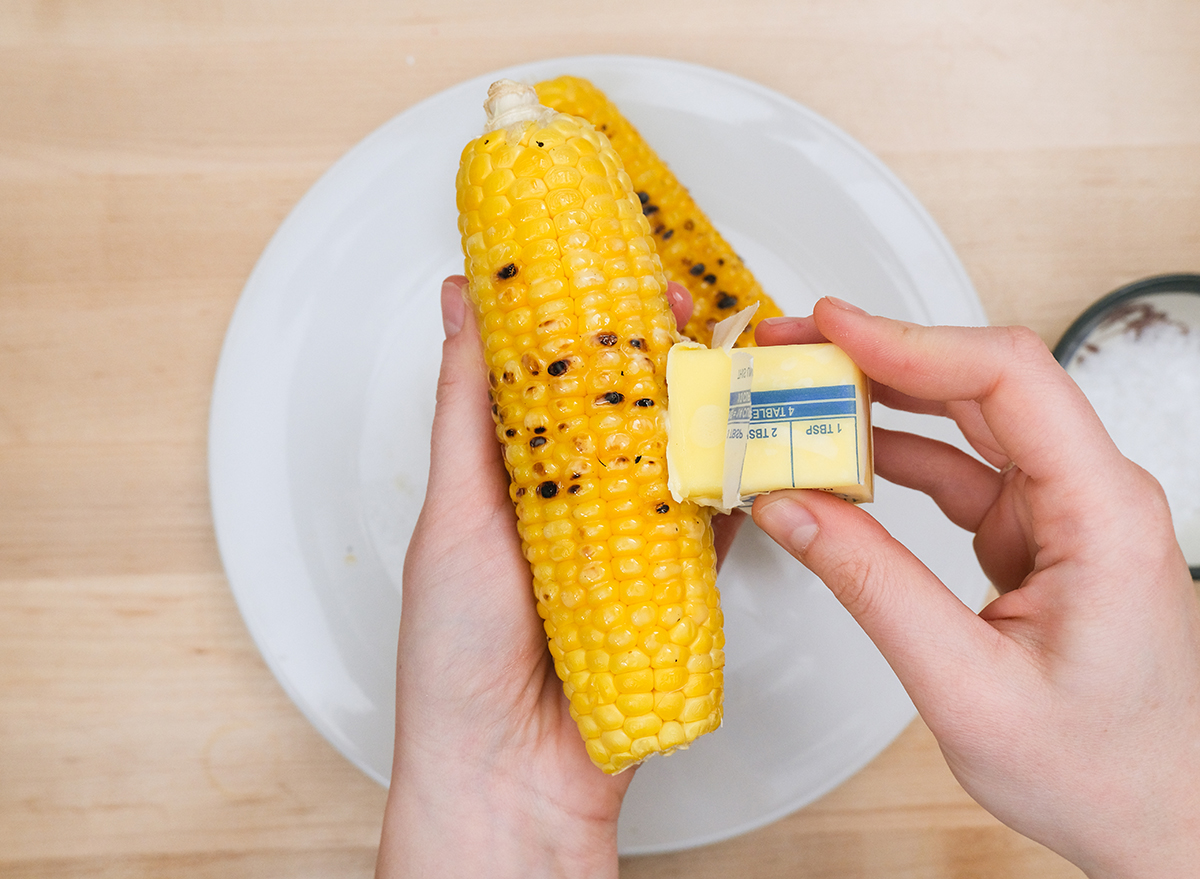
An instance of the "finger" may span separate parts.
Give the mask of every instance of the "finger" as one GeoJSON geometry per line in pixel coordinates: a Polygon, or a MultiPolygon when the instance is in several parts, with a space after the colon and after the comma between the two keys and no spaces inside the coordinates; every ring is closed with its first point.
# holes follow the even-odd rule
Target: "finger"
{"type": "Polygon", "coordinates": [[[988,510],[995,504],[1003,483],[1001,473],[952,445],[929,438],[908,433],[875,428],[873,433],[874,443],[874,463],[877,474],[893,483],[917,490],[929,496],[953,523],[970,532],[978,531],[988,510]]]}
{"type": "Polygon", "coordinates": [[[976,400],[984,420],[999,447],[1031,477],[1068,490],[1073,486],[1096,483],[1091,477],[1111,469],[1120,456],[1086,399],[1036,335],[1022,327],[927,327],[871,316],[854,307],[826,298],[818,302],[813,316],[822,333],[845,350],[871,378],[914,398],[942,402],[976,400]]]}
{"type": "Polygon", "coordinates": [[[943,692],[955,675],[965,675],[963,686],[969,686],[970,668],[979,668],[995,632],[953,594],[928,569],[863,510],[824,492],[787,490],[758,497],[751,511],[755,522],[782,547],[815,573],[837,597],[883,654],[916,702],[924,693],[943,692]]]}
{"type": "Polygon", "coordinates": [[[807,317],[784,317],[764,318],[755,328],[755,340],[758,345],[765,346],[793,344],[806,344],[821,343],[827,341],[817,328],[811,316],[807,317]]]}
{"type": "Polygon", "coordinates": [[[667,286],[667,299],[676,320],[678,330],[682,331],[690,319],[694,309],[694,301],[689,291],[682,285],[671,280],[667,286]]]}
{"type": "Polygon", "coordinates": [[[495,434],[495,424],[491,414],[485,366],[473,312],[464,299],[466,278],[453,275],[444,281],[441,292],[443,323],[446,333],[442,348],[442,361],[438,379],[431,445],[430,469],[426,500],[436,505],[461,502],[463,498],[472,498],[471,509],[477,509],[480,499],[491,505],[507,501],[507,480],[495,434]]]}
{"type": "Polygon", "coordinates": [[[412,633],[417,620],[428,632],[430,615],[445,617],[444,623],[452,629],[455,620],[471,617],[480,628],[518,625],[525,621],[510,608],[527,606],[533,614],[533,602],[518,602],[517,591],[528,597],[529,582],[503,576],[503,571],[529,571],[521,553],[513,508],[508,496],[508,479],[495,433],[481,344],[474,314],[463,298],[467,279],[454,275],[443,282],[441,293],[442,314],[445,331],[431,438],[429,475],[424,501],[405,559],[403,631],[412,633]],[[433,588],[442,583],[457,584],[457,588],[433,588]]]}

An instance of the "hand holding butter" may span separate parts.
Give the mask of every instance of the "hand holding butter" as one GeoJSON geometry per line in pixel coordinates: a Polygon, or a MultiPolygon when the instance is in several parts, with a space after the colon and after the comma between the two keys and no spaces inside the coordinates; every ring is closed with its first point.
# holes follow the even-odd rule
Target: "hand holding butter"
{"type": "Polygon", "coordinates": [[[839,347],[829,343],[734,349],[733,343],[753,314],[753,306],[716,325],[712,348],[688,341],[672,347],[666,364],[669,393],[668,486],[677,501],[688,500],[725,511],[751,503],[756,495],[783,488],[820,488],[857,503],[873,500],[873,460],[868,379],[839,347]]]}

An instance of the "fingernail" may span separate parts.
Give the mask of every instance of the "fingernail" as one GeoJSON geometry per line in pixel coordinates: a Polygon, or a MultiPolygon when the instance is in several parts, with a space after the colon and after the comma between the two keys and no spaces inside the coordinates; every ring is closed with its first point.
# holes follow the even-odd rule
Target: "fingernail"
{"type": "Polygon", "coordinates": [[[784,316],[780,317],[770,317],[762,319],[758,325],[765,325],[769,327],[794,325],[807,319],[807,318],[791,316],[784,316]]]}
{"type": "Polygon", "coordinates": [[[817,535],[818,525],[816,520],[806,507],[786,493],[768,497],[755,511],[755,518],[761,528],[766,531],[786,549],[793,554],[802,554],[809,546],[817,535]]]}
{"type": "Polygon", "coordinates": [[[466,305],[463,295],[463,290],[459,283],[451,279],[447,279],[442,283],[441,294],[441,306],[444,331],[447,338],[453,337],[460,331],[465,320],[466,305]]]}
{"type": "Polygon", "coordinates": [[[866,315],[869,313],[857,306],[836,297],[826,295],[825,299],[834,306],[842,310],[861,315],[866,315]]]}

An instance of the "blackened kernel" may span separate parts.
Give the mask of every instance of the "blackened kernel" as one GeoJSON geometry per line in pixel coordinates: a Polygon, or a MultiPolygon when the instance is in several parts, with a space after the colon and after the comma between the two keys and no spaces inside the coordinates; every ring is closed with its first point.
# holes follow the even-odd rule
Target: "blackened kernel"
{"type": "Polygon", "coordinates": [[[668,240],[672,237],[674,233],[674,229],[667,229],[662,236],[664,241],[668,240]]]}
{"type": "Polygon", "coordinates": [[[624,395],[618,392],[608,392],[597,399],[596,403],[605,403],[615,405],[624,401],[624,395]]]}
{"type": "Polygon", "coordinates": [[[658,212],[659,208],[658,206],[650,204],[645,204],[643,207],[643,211],[644,215],[648,216],[652,215],[657,212],[658,212]]]}
{"type": "Polygon", "coordinates": [[[704,274],[705,268],[704,263],[695,263],[689,270],[690,274],[697,276],[704,274]]]}
{"type": "Polygon", "coordinates": [[[582,478],[582,474],[579,472],[573,472],[570,478],[573,479],[578,479],[582,478]]]}
{"type": "Polygon", "coordinates": [[[516,276],[518,272],[518,269],[515,263],[509,263],[500,268],[496,273],[497,278],[501,280],[507,280],[516,276]]]}
{"type": "Polygon", "coordinates": [[[662,234],[666,228],[664,224],[657,224],[653,229],[653,234],[658,235],[662,234]]]}
{"type": "Polygon", "coordinates": [[[571,494],[577,494],[581,490],[581,486],[577,484],[573,484],[569,486],[568,491],[571,494]]]}
{"type": "Polygon", "coordinates": [[[639,199],[639,200],[643,205],[649,202],[649,194],[644,191],[640,191],[636,193],[639,199]]]}
{"type": "Polygon", "coordinates": [[[634,460],[635,464],[640,462],[641,461],[643,456],[641,455],[637,455],[634,460]]]}
{"type": "Polygon", "coordinates": [[[547,443],[547,439],[542,436],[536,436],[530,439],[529,445],[534,450],[543,446],[547,443]]]}
{"type": "Polygon", "coordinates": [[[641,350],[645,347],[645,343],[644,339],[638,338],[630,338],[630,344],[633,348],[641,350]]]}
{"type": "Polygon", "coordinates": [[[717,280],[716,274],[711,273],[707,273],[702,279],[704,283],[709,284],[715,284],[717,280]]]}
{"type": "Polygon", "coordinates": [[[545,433],[547,429],[543,426],[539,426],[534,429],[534,433],[539,435],[545,433]]]}
{"type": "Polygon", "coordinates": [[[642,398],[635,401],[635,405],[639,407],[651,407],[654,405],[654,401],[650,398],[642,398]]]}
{"type": "Polygon", "coordinates": [[[656,513],[663,514],[669,512],[670,508],[668,504],[664,503],[660,503],[655,509],[656,513]]]}
{"type": "Polygon", "coordinates": [[[719,298],[717,299],[716,304],[719,309],[730,309],[737,305],[737,297],[722,292],[719,298]]]}
{"type": "Polygon", "coordinates": [[[512,438],[517,434],[517,430],[510,428],[505,431],[506,437],[512,438]]]}
{"type": "Polygon", "coordinates": [[[507,384],[513,384],[515,381],[515,374],[511,371],[505,371],[502,376],[503,382],[507,384]]]}
{"type": "Polygon", "coordinates": [[[606,332],[602,332],[597,335],[596,339],[599,344],[603,346],[610,347],[616,344],[618,340],[616,333],[606,332]]]}
{"type": "Polygon", "coordinates": [[[547,368],[547,373],[554,377],[560,376],[566,372],[569,365],[567,360],[562,359],[551,362],[547,368]]]}
{"type": "Polygon", "coordinates": [[[541,497],[547,499],[555,497],[558,492],[558,487],[556,483],[552,481],[545,481],[540,484],[537,489],[538,492],[541,497]]]}
{"type": "Polygon", "coordinates": [[[499,408],[497,404],[492,404],[491,410],[493,415],[498,417],[499,413],[499,408]]]}

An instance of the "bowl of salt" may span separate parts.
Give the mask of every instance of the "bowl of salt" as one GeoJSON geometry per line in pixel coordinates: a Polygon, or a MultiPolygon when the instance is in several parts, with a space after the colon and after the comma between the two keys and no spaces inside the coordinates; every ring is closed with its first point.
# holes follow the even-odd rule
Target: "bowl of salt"
{"type": "Polygon", "coordinates": [[[1054,349],[1055,356],[1082,389],[1123,454],[1149,471],[1164,486],[1176,532],[1194,579],[1200,579],[1200,274],[1174,274],[1152,277],[1129,284],[1100,299],[1077,318],[1054,349]]]}

